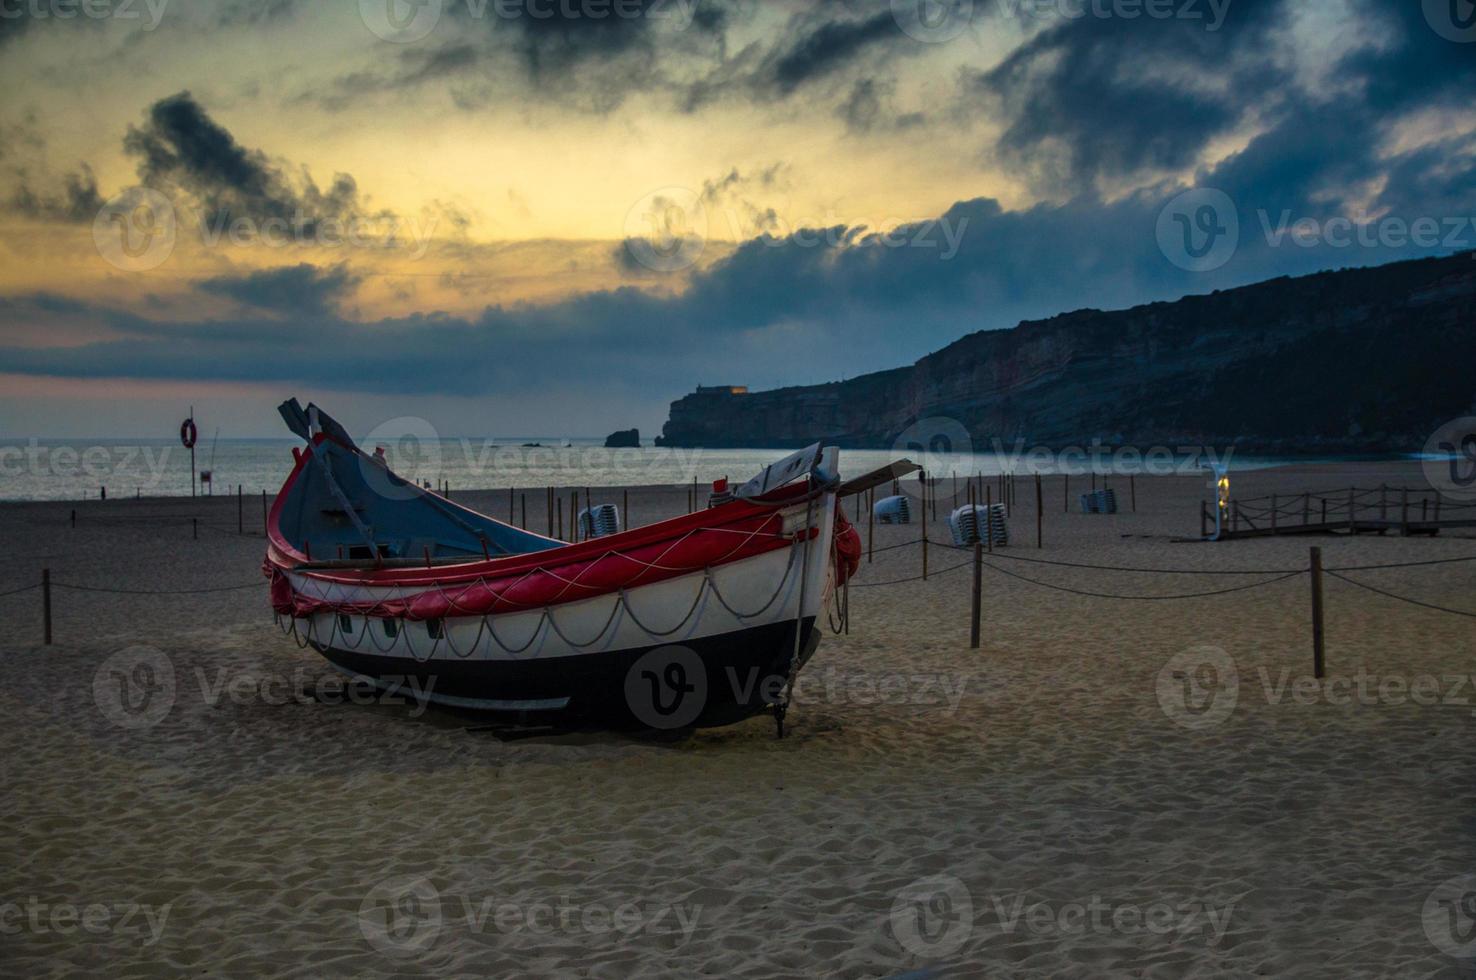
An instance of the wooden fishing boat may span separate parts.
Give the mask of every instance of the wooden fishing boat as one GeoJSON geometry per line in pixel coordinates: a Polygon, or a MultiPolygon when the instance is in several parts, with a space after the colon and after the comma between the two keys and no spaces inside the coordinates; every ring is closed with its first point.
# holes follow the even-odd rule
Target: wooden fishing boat
{"type": "Polygon", "coordinates": [[[304,411],[294,398],[279,408],[289,427],[306,441],[269,514],[265,574],[270,578],[272,606],[283,628],[342,670],[452,706],[536,715],[577,715],[664,729],[724,724],[773,710],[781,726],[795,675],[815,651],[820,638],[819,619],[859,561],[861,541],[838,507],[838,450],[816,444],[768,467],[721,502],[691,514],[603,537],[569,543],[529,532],[479,513],[395,475],[378,452],[365,454],[339,424],[312,404],[304,411]]]}

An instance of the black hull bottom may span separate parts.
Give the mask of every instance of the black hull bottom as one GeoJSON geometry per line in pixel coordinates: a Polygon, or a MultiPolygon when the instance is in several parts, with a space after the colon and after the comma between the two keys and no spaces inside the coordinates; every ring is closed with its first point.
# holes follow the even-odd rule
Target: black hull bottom
{"type": "MultiPolygon", "coordinates": [[[[676,643],[566,657],[503,661],[479,661],[436,658],[423,662],[331,648],[317,648],[330,662],[348,673],[366,676],[408,698],[420,692],[433,703],[535,719],[582,720],[615,727],[677,729],[726,725],[765,711],[781,699],[794,649],[795,625],[792,621],[676,643]]],[[[813,617],[803,622],[800,650],[801,667],[812,656],[821,638],[813,617]]]]}

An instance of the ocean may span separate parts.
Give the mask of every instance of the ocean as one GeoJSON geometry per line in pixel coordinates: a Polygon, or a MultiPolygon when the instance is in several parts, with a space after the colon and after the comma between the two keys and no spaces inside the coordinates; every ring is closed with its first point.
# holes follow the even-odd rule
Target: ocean
{"type": "MultiPolygon", "coordinates": [[[[698,482],[705,485],[725,477],[739,484],[791,451],[786,449],[688,449],[674,448],[604,449],[602,440],[532,437],[401,438],[385,446],[392,467],[404,477],[456,489],[631,486],[698,482]]],[[[0,440],[0,500],[17,501],[98,499],[105,487],[108,498],[143,496],[188,496],[191,492],[191,453],[176,440],[0,440]]],[[[1259,469],[1292,460],[1219,453],[1199,454],[1187,447],[1161,447],[1156,450],[1101,450],[1094,461],[1087,446],[1079,451],[1047,452],[926,453],[886,450],[842,450],[842,475],[855,476],[907,455],[943,478],[955,474],[1044,473],[1193,474],[1204,460],[1228,460],[1231,470],[1259,469]]],[[[291,468],[291,447],[302,444],[293,438],[202,440],[195,446],[195,469],[211,473],[202,493],[275,493],[291,468]]]]}

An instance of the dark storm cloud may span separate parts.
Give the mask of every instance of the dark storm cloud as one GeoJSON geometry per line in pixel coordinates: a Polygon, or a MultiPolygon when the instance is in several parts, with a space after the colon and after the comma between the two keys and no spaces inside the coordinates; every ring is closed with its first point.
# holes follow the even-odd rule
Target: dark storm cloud
{"type": "Polygon", "coordinates": [[[327,190],[321,190],[305,171],[294,176],[262,152],[242,146],[227,129],[215,122],[187,90],[160,100],[150,108],[143,126],[130,126],[124,141],[125,152],[137,159],[140,183],[158,189],[178,188],[199,201],[209,223],[228,222],[236,219],[300,221],[309,232],[317,223],[328,219],[345,220],[364,214],[353,176],[338,173],[327,190]]]}
{"type": "Polygon", "coordinates": [[[1008,123],[996,148],[1006,160],[1028,160],[1042,166],[1050,181],[1078,186],[1083,181],[1126,175],[1145,169],[1175,169],[1190,165],[1208,142],[1236,128],[1252,107],[1288,84],[1288,73],[1275,59],[1288,24],[1289,0],[1236,0],[1222,24],[1214,31],[1204,19],[1158,19],[1086,16],[1049,26],[1013,51],[998,65],[973,77],[973,92],[1001,110],[1008,123]]]}
{"type": "Polygon", "coordinates": [[[226,297],[256,309],[296,316],[328,316],[353,290],[362,279],[342,265],[325,270],[303,262],[291,267],[262,270],[239,276],[216,277],[202,281],[196,288],[209,294],[226,297]]]}
{"type": "Polygon", "coordinates": [[[781,95],[788,95],[804,84],[829,74],[848,64],[862,51],[883,41],[896,41],[901,35],[896,20],[888,9],[858,20],[827,20],[799,37],[789,48],[776,51],[766,68],[764,81],[781,95]]]}
{"type": "Polygon", "coordinates": [[[104,203],[91,168],[84,164],[77,172],[66,174],[62,179],[60,188],[55,191],[38,190],[30,184],[24,172],[15,174],[13,178],[14,185],[4,203],[4,210],[29,219],[67,223],[88,223],[94,220],[104,203]]]}

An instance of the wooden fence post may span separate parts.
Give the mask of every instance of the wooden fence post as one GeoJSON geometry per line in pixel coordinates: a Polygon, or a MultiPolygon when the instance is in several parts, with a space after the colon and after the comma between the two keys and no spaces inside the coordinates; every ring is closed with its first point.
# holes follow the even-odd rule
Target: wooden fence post
{"type": "Polygon", "coordinates": [[[1310,549],[1310,558],[1314,670],[1314,677],[1321,680],[1325,675],[1325,652],[1324,613],[1322,571],[1322,555],[1321,548],[1315,546],[1310,549]]]}
{"type": "Polygon", "coordinates": [[[873,557],[874,511],[874,503],[875,489],[874,487],[869,490],[869,498],[867,504],[867,560],[868,564],[872,563],[873,557]]]}
{"type": "Polygon", "coordinates": [[[269,519],[268,514],[267,492],[263,489],[261,493],[263,520],[263,533],[265,537],[268,532],[269,519]]]}
{"type": "Polygon", "coordinates": [[[526,531],[528,527],[526,496],[526,492],[520,493],[521,511],[521,528],[526,531]]]}
{"type": "Polygon", "coordinates": [[[1274,533],[1278,526],[1278,516],[1279,504],[1277,494],[1271,495],[1271,528],[1274,533]]]}
{"type": "Polygon", "coordinates": [[[43,631],[44,645],[52,645],[53,638],[52,621],[52,600],[50,574],[49,568],[44,568],[41,581],[43,604],[43,631]]]}
{"type": "Polygon", "coordinates": [[[922,578],[925,582],[928,577],[928,543],[927,522],[925,518],[926,512],[926,501],[924,501],[924,519],[921,523],[922,574],[922,578]]]}
{"type": "Polygon", "coordinates": [[[510,486],[509,489],[509,514],[508,523],[513,524],[516,518],[515,511],[515,488],[510,486]]]}
{"type": "Polygon", "coordinates": [[[1037,549],[1043,549],[1043,500],[1041,475],[1037,472],[1034,477],[1035,487],[1037,526],[1037,549]]]}
{"type": "Polygon", "coordinates": [[[1136,501],[1135,478],[1135,474],[1130,474],[1130,487],[1131,509],[1133,513],[1136,513],[1136,501]]]}
{"type": "Polygon", "coordinates": [[[1069,514],[1070,510],[1069,503],[1069,474],[1063,469],[1063,513],[1069,514]]]}
{"type": "Polygon", "coordinates": [[[974,545],[973,566],[973,588],[971,608],[971,650],[980,648],[981,634],[982,576],[982,544],[976,541],[974,545]]]}
{"type": "Polygon", "coordinates": [[[622,514],[623,530],[629,530],[629,491],[627,487],[623,492],[622,514]]]}
{"type": "Polygon", "coordinates": [[[70,519],[71,527],[75,530],[76,524],[76,510],[72,509],[70,513],[70,519]]]}
{"type": "Polygon", "coordinates": [[[1409,532],[1409,512],[1408,487],[1402,488],[1401,505],[1401,536],[1408,536],[1409,532]]]}
{"type": "Polygon", "coordinates": [[[238,483],[238,535],[244,535],[244,519],[243,486],[238,483]]]}
{"type": "Polygon", "coordinates": [[[198,539],[198,519],[193,517],[192,518],[192,536],[194,539],[198,539]]]}
{"type": "Polygon", "coordinates": [[[986,487],[986,521],[984,530],[989,552],[993,552],[992,516],[993,496],[993,487],[986,487]]]}

